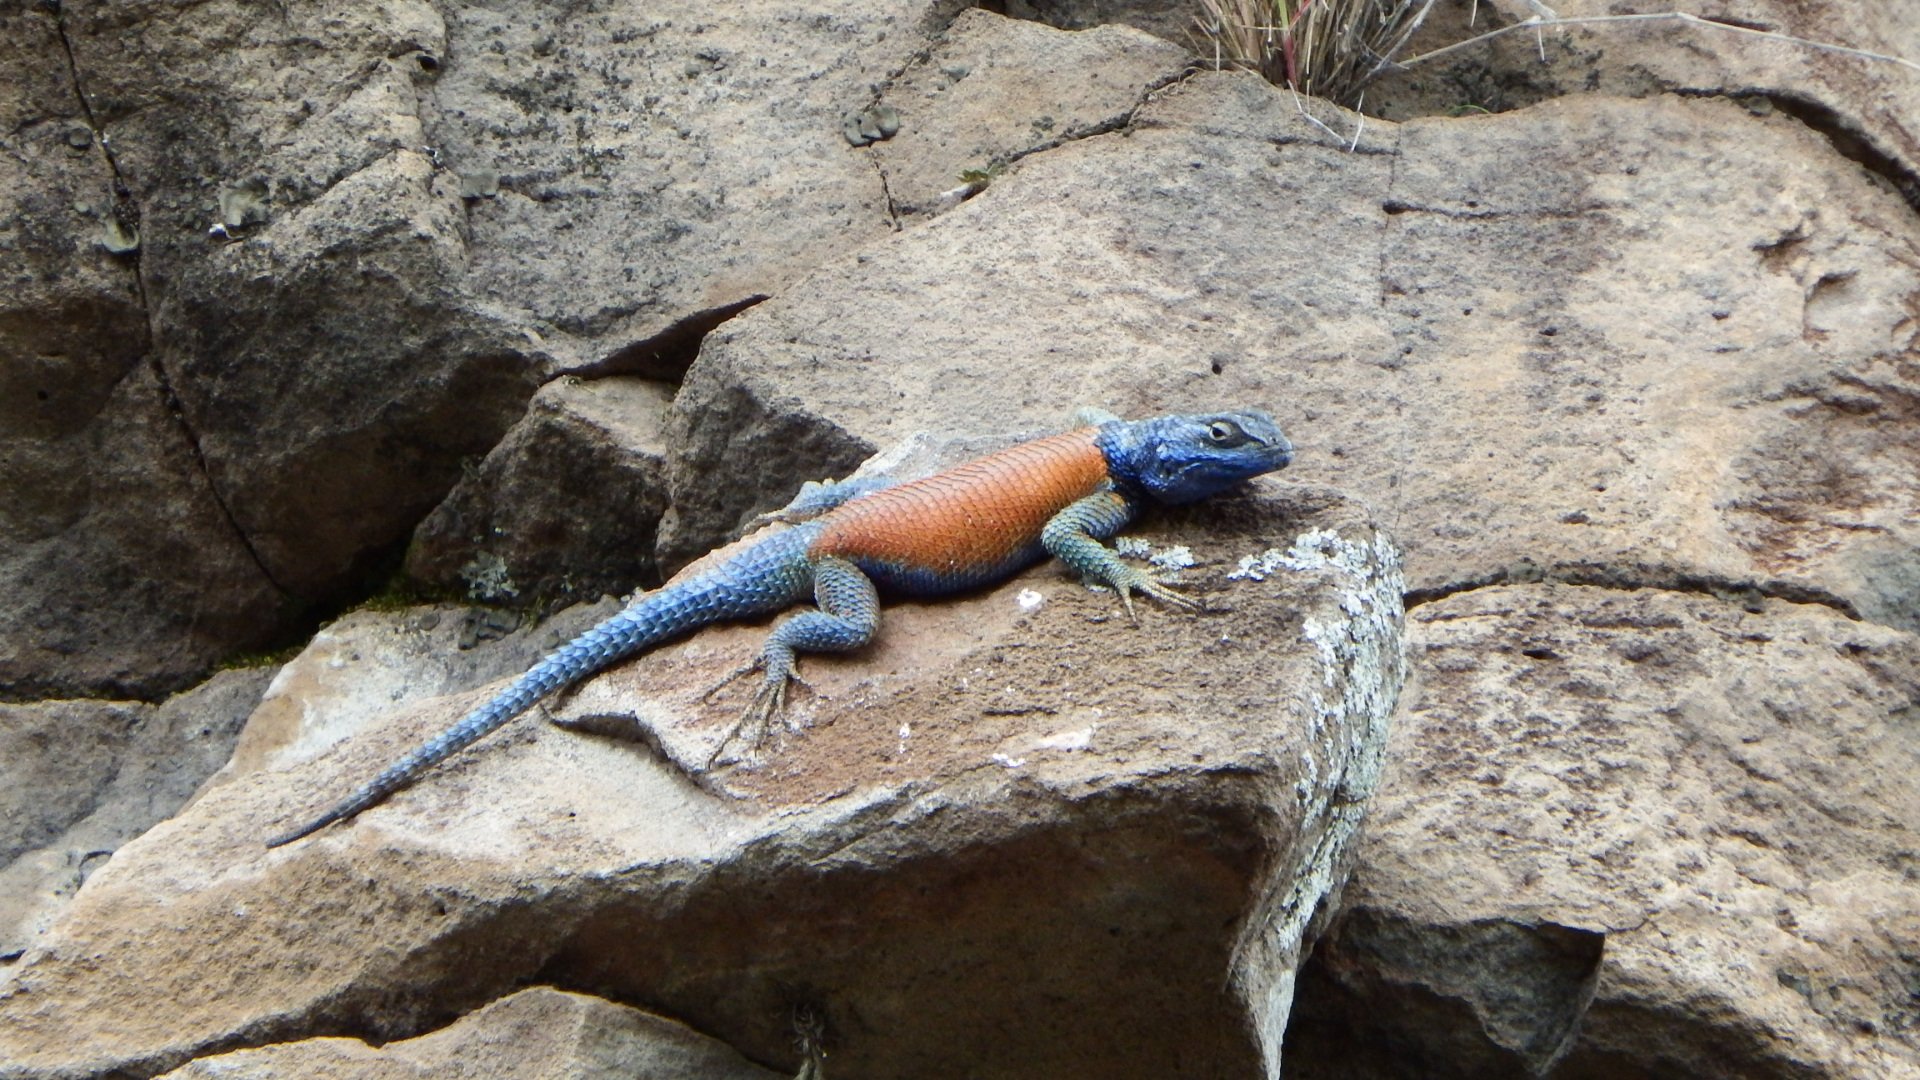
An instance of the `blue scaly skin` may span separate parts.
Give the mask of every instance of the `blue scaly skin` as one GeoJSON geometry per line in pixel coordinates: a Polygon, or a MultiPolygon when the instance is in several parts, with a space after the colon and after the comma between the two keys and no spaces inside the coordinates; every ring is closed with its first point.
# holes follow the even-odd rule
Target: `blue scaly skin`
{"type": "Polygon", "coordinates": [[[1051,554],[1085,577],[1114,588],[1131,618],[1135,591],[1181,609],[1198,605],[1117,557],[1105,543],[1150,503],[1178,505],[1205,498],[1290,463],[1293,447],[1267,414],[1252,411],[1165,416],[1139,421],[1109,420],[1015,446],[920,480],[888,487],[867,481],[809,489],[781,516],[805,520],[753,544],[716,567],[648,594],[539,662],[505,690],[399,761],[327,813],[267,843],[279,847],[372,807],[428,769],[506,723],[545,697],[619,660],[713,623],[754,618],[787,609],[811,596],[817,608],[784,619],[770,634],[754,666],[765,673],[753,703],[721,746],[743,732],[751,746],[781,710],[801,652],[845,652],[864,646],[878,630],[881,594],[921,598],[965,591],[1003,579],[1051,554]]]}

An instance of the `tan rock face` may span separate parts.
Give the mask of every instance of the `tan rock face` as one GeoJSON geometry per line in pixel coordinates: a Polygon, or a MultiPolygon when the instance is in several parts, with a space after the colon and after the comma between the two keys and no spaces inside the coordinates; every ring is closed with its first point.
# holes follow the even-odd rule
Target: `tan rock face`
{"type": "MultiPolygon", "coordinates": [[[[0,989],[0,1058],[30,1078],[117,1069],[152,1073],[214,1050],[345,1032],[382,1041],[429,1031],[531,979],[616,1000],[646,1000],[762,1061],[793,1068],[792,1014],[803,1005],[823,1016],[832,1059],[849,1075],[931,1075],[960,1048],[985,1075],[1140,1074],[1188,1066],[1235,1075],[1274,1067],[1307,926],[1345,874],[1345,851],[1375,777],[1400,668],[1397,571],[1390,546],[1355,507],[1329,492],[1263,482],[1256,491],[1164,517],[1139,535],[1192,545],[1185,585],[1209,607],[1198,615],[1150,611],[1129,625],[1110,595],[1091,595],[1050,567],[953,603],[889,607],[879,645],[855,657],[806,662],[815,691],[794,708],[803,732],[776,738],[755,765],[719,775],[735,798],[707,794],[638,746],[522,722],[348,826],[270,853],[260,845],[274,823],[310,813],[461,713],[473,695],[424,701],[317,760],[230,777],[178,818],[119,851],[0,989]],[[1035,1021],[1091,987],[1103,1000],[1063,1026],[1035,1021]]],[[[588,682],[565,712],[651,727],[673,757],[698,759],[735,717],[742,695],[702,696],[758,647],[761,628],[708,631],[588,682]]]]}
{"type": "MultiPolygon", "coordinates": [[[[817,425],[806,442],[768,421],[769,443],[852,447],[952,415],[1045,413],[1049,399],[1245,401],[1268,405],[1301,435],[1295,474],[1361,490],[1405,536],[1414,598],[1438,611],[1502,583],[1576,583],[1548,594],[1567,624],[1670,622],[1673,602],[1719,620],[1794,616],[1869,636],[1897,654],[1911,648],[1916,507],[1914,315],[1920,235],[1910,205],[1807,125],[1722,100],[1570,98],[1499,116],[1388,125],[1317,108],[1329,134],[1253,79],[1200,75],[1156,95],[1127,130],[1036,155],[956,211],[812,279],[713,335],[675,407],[691,420],[678,478],[715,468],[743,476],[768,402],[802,402],[779,420],[867,414],[866,425],[817,425]],[[729,446],[700,435],[717,411],[736,429],[729,446]]],[[[1849,928],[1835,937],[1760,934],[1764,893],[1743,895],[1723,919],[1726,871],[1656,872],[1621,861],[1638,844],[1683,860],[1699,839],[1682,810],[1631,819],[1633,840],[1559,841],[1578,868],[1507,866],[1505,850],[1354,909],[1307,977],[1341,1024],[1295,1040],[1301,1068],[1351,1075],[1355,1040],[1380,1051],[1363,1066],[1382,1076],[1557,1066],[1571,1076],[1710,1069],[1715,1045],[1761,1073],[1900,1074],[1914,1060],[1915,1035],[1894,1016],[1908,970],[1898,913],[1863,922],[1844,882],[1860,882],[1878,913],[1913,909],[1896,872],[1915,843],[1911,812],[1880,817],[1872,844],[1841,829],[1805,835],[1801,891],[1780,923],[1849,928]],[[1511,887],[1477,910],[1451,899],[1465,873],[1535,877],[1538,893],[1624,897],[1608,922],[1515,904],[1511,887]],[[1672,945],[1623,935],[1658,924],[1672,945]]],[[[1624,761],[1659,759],[1674,722],[1645,666],[1622,657],[1590,695],[1620,701],[1608,731],[1624,761]]],[[[1389,882],[1399,859],[1474,858],[1487,844],[1433,831],[1481,812],[1464,796],[1375,848],[1389,882]]],[[[1818,805],[1911,806],[1915,782],[1867,764],[1859,777],[1800,769],[1800,797],[1818,805]]],[[[664,542],[728,524],[773,495],[677,482],[664,542]]],[[[1461,722],[1483,739],[1448,759],[1492,752],[1557,777],[1575,755],[1501,728],[1477,703],[1461,722]]],[[[1716,765],[1693,792],[1705,811],[1736,805],[1754,833],[1801,828],[1765,797],[1744,808],[1739,770],[1716,765]]],[[[1700,737],[1736,746],[1766,715],[1723,687],[1727,705],[1700,718],[1700,737]]],[[[1782,661],[1737,636],[1699,666],[1760,676],[1782,661]]],[[[1618,799],[1657,806],[1667,780],[1649,767],[1619,782],[1618,799]]],[[[1807,670],[1804,696],[1852,696],[1845,666],[1807,670]]],[[[1889,716],[1911,711],[1912,676],[1886,676],[1889,716]]],[[[1526,692],[1522,715],[1562,707],[1541,687],[1526,692]]]]}
{"type": "Polygon", "coordinates": [[[875,163],[885,178],[888,198],[896,211],[906,215],[943,212],[970,192],[968,174],[994,173],[1020,157],[1127,123],[1147,93],[1182,76],[1191,58],[1185,49],[1147,34],[1117,26],[1102,26],[1076,33],[1052,33],[975,8],[960,14],[929,52],[888,85],[879,102],[898,111],[903,128],[896,137],[872,146],[875,163]]]}
{"type": "Polygon", "coordinates": [[[1920,812],[1919,648],[1911,634],[1846,619],[1820,607],[1768,602],[1749,612],[1711,597],[1557,587],[1484,589],[1418,607],[1411,622],[1418,692],[1393,737],[1393,755],[1339,926],[1304,978],[1287,1063],[1303,1075],[1487,1075],[1556,1066],[1552,1075],[1603,1076],[1631,1067],[1677,1074],[1765,1076],[1895,1076],[1920,1068],[1911,1008],[1912,943],[1920,933],[1920,888],[1912,871],[1920,812]]]}
{"type": "MultiPolygon", "coordinates": [[[[1837,150],[1903,191],[1909,200],[1920,200],[1920,132],[1912,119],[1920,108],[1920,25],[1898,6],[1812,0],[1742,0],[1737,9],[1720,12],[1647,0],[1563,0],[1549,9],[1568,22],[1539,30],[1521,29],[1384,77],[1368,89],[1368,110],[1398,120],[1414,116],[1517,109],[1551,98],[1586,93],[1644,97],[1664,93],[1733,94],[1761,115],[1778,111],[1833,140],[1837,150]],[[1666,17],[1581,23],[1598,16],[1666,15],[1679,9],[1701,18],[1691,24],[1666,17]]],[[[1533,18],[1538,10],[1524,0],[1437,3],[1421,36],[1401,59],[1533,18]]]]}
{"type": "Polygon", "coordinates": [[[1128,134],[1085,139],[1039,157],[959,210],[881,250],[839,265],[714,335],[676,404],[675,504],[661,541],[676,559],[811,473],[845,471],[842,453],[962,416],[1007,415],[1038,425],[1056,400],[1252,401],[1320,435],[1296,466],[1301,475],[1362,489],[1409,532],[1411,584],[1421,597],[1490,581],[1541,576],[1610,583],[1711,581],[1788,597],[1816,597],[1900,626],[1915,620],[1910,569],[1920,452],[1905,433],[1918,378],[1907,356],[1920,234],[1906,205],[1853,168],[1829,168],[1831,148],[1796,124],[1719,102],[1570,99],[1499,117],[1367,126],[1354,149],[1334,141],[1251,77],[1201,75],[1154,99],[1128,134]],[[813,467],[765,468],[774,441],[822,459],[813,467]],[[1082,313],[1035,358],[1028,345],[1064,310],[1082,313]],[[712,469],[747,479],[724,489],[698,481],[712,469]],[[824,424],[827,416],[867,416],[860,424],[824,424]],[[821,323],[827,308],[856,315],[821,323]]]}
{"type": "Polygon", "coordinates": [[[437,1032],[375,1048],[351,1038],[320,1038],[266,1048],[213,1055],[164,1074],[165,1080],[266,1080],[291,1076],[361,1080],[396,1080],[456,1076],[510,1076],[539,1080],[664,1080],[694,1076],[719,1080],[773,1080],[778,1074],[753,1065],[730,1048],[678,1024],[638,1010],[548,988],[533,988],[508,996],[437,1032]]]}
{"type": "MultiPolygon", "coordinates": [[[[0,470],[0,695],[157,694],[290,624],[284,601],[337,598],[411,532],[456,578],[496,527],[508,581],[610,580],[641,569],[652,503],[590,490],[664,462],[669,500],[655,554],[668,569],[727,539],[747,517],[909,435],[1030,431],[1085,403],[1134,415],[1221,403],[1270,409],[1301,445],[1286,485],[1159,526],[1199,540],[1209,614],[1130,626],[1047,571],[955,605],[902,605],[867,655],[808,665],[807,734],[777,742],[723,802],[652,766],[652,749],[523,722],[349,827],[268,857],[255,841],[371,773],[551,642],[545,627],[475,651],[451,611],[343,619],[281,676],[223,778],[183,816],[112,856],[44,934],[77,881],[155,815],[78,815],[101,792],[167,787],[116,723],[150,705],[33,706],[0,718],[20,836],[0,884],[0,921],[28,951],[0,976],[0,1075],[154,1074],[205,1054],[262,1068],[404,1061],[361,1044],[478,1038],[535,982],[657,1008],[791,1072],[796,1005],[825,1017],[836,1075],[1231,1075],[1276,1069],[1299,945],[1317,905],[1338,918],[1307,969],[1287,1063],[1303,1076],[1912,1074],[1915,629],[1920,628],[1915,93],[1905,68],[1708,28],[1556,29],[1378,84],[1368,121],[1234,75],[1170,75],[1168,50],[1111,28],[1076,34],[918,4],[514,14],[447,5],[147,7],[70,2],[1,16],[0,116],[0,470]],[[1367,787],[1356,716],[1379,717],[1384,638],[1312,629],[1335,560],[1319,547],[1254,562],[1294,584],[1227,584],[1259,517],[1373,535],[1325,491],[1360,497],[1407,546],[1418,693],[1406,697],[1387,803],[1349,904],[1330,900],[1367,787]],[[606,374],[672,381],[664,438],[585,406],[606,374]],[[841,133],[847,112],[885,104],[903,120],[894,138],[856,148],[841,133]],[[984,161],[1015,161],[956,206],[948,176],[984,161]]],[[[754,651],[757,628],[709,633],[587,684],[557,715],[697,762],[744,692],[701,693],[754,651]]],[[[1726,17],[1913,58],[1920,26],[1895,5],[1753,2],[1726,17]]],[[[1163,3],[1048,5],[1065,26],[1138,11],[1178,29],[1163,3]]],[[[1525,18],[1520,0],[1435,7],[1445,20],[1525,18]]]]}
{"type": "Polygon", "coordinates": [[[177,812],[228,758],[242,727],[267,686],[267,670],[223,672],[201,686],[157,706],[137,702],[69,701],[0,707],[0,762],[5,762],[6,784],[0,788],[0,962],[15,960],[64,908],[81,884],[123,843],[177,812]]]}

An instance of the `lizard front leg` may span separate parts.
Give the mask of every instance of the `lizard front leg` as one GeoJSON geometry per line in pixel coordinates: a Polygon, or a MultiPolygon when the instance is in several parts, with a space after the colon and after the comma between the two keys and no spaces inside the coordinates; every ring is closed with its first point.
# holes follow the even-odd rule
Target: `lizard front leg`
{"type": "Polygon", "coordinates": [[[1041,534],[1043,548],[1083,576],[1108,585],[1119,594],[1130,620],[1137,621],[1130,594],[1137,591],[1176,608],[1198,611],[1200,603],[1178,593],[1136,567],[1125,564],[1103,541],[1115,535],[1137,515],[1135,504],[1117,492],[1108,489],[1080,499],[1053,516],[1041,534]]]}
{"type": "Polygon", "coordinates": [[[872,580],[853,563],[836,555],[816,558],[813,569],[815,600],[819,610],[802,612],[780,622],[769,636],[755,665],[764,671],[764,680],[753,702],[715,750],[709,764],[718,759],[722,751],[737,738],[742,738],[750,750],[760,742],[774,717],[783,712],[789,683],[796,680],[795,661],[799,652],[844,652],[858,649],[872,640],[880,621],[879,593],[872,580]]]}

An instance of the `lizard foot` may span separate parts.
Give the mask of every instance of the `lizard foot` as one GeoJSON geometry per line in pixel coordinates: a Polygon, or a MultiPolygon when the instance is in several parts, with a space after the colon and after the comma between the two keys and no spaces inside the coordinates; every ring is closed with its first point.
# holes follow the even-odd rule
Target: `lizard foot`
{"type": "Polygon", "coordinates": [[[1118,593],[1130,622],[1138,625],[1139,619],[1132,601],[1132,594],[1136,591],[1178,610],[1194,612],[1205,610],[1202,603],[1177,591],[1143,571],[1130,567],[1123,567],[1108,584],[1118,593]]]}
{"type": "MultiPolygon", "coordinates": [[[[722,762],[722,754],[737,741],[743,744],[745,754],[751,754],[764,740],[774,721],[785,715],[790,685],[796,685],[813,695],[819,692],[809,683],[790,671],[779,675],[768,675],[751,702],[709,755],[704,768],[709,771],[722,762]]],[[[762,668],[762,663],[757,661],[736,671],[703,695],[703,701],[744,675],[762,668]]],[[[740,756],[726,758],[726,763],[739,762],[740,756]]]]}

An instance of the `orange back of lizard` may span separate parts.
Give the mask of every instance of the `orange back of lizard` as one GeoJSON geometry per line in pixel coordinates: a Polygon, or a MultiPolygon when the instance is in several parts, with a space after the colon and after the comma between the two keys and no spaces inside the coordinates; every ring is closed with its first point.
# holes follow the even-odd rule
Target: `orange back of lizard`
{"type": "Polygon", "coordinates": [[[937,595],[996,581],[1044,556],[1040,538],[1045,525],[1066,506],[1103,488],[1109,480],[1106,459],[1095,444],[1096,428],[1088,427],[1023,443],[923,479],[880,490],[843,505],[821,519],[819,533],[807,549],[811,556],[836,555],[857,564],[884,590],[909,595],[937,595]]]}

